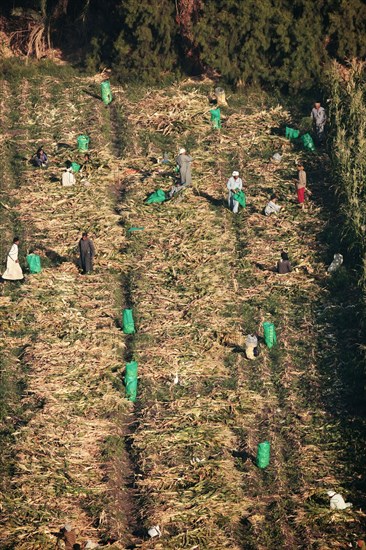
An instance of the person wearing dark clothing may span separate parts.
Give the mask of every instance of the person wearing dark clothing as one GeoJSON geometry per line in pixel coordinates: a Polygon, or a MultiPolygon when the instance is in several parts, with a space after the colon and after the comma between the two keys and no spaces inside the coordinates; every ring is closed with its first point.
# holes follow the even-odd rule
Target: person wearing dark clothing
{"type": "Polygon", "coordinates": [[[288,255],[286,252],[282,251],[281,254],[281,260],[278,261],[277,266],[277,272],[280,274],[286,274],[292,271],[292,269],[291,264],[289,260],[288,255]]]}
{"type": "Polygon", "coordinates": [[[90,273],[93,269],[93,261],[95,254],[95,250],[93,242],[88,238],[88,233],[84,232],[81,239],[80,238],[79,244],[80,262],[83,274],[90,273]]]}
{"type": "Polygon", "coordinates": [[[40,147],[33,158],[33,163],[34,161],[35,166],[40,167],[47,167],[48,162],[48,158],[46,153],[45,152],[42,147],[40,147]]]}

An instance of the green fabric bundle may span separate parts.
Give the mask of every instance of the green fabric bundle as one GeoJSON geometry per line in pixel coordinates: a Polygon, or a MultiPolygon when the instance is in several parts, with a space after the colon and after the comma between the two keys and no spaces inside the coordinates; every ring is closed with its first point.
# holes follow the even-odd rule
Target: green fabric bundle
{"type": "Polygon", "coordinates": [[[110,80],[106,80],[101,83],[101,96],[103,101],[105,105],[107,105],[111,102],[113,98],[110,85],[110,80]]]}
{"type": "Polygon", "coordinates": [[[297,139],[299,136],[300,135],[300,131],[289,127],[286,127],[285,132],[285,137],[288,139],[297,139]]]}
{"type": "Polygon", "coordinates": [[[270,350],[277,342],[276,333],[275,328],[273,323],[268,322],[264,322],[263,324],[264,334],[264,339],[267,346],[270,350]]]}
{"type": "Polygon", "coordinates": [[[123,323],[123,332],[126,334],[131,334],[135,333],[135,328],[133,316],[132,309],[124,309],[123,314],[122,325],[123,323]]]}
{"type": "Polygon", "coordinates": [[[312,138],[310,134],[308,132],[301,137],[301,140],[305,149],[307,149],[313,152],[315,151],[315,146],[312,138]]]}
{"type": "Polygon", "coordinates": [[[74,173],[79,172],[80,168],[81,170],[81,165],[75,162],[71,162],[71,168],[74,173]]]}
{"type": "Polygon", "coordinates": [[[26,258],[29,268],[31,274],[35,274],[40,273],[42,269],[41,266],[41,260],[39,255],[33,253],[28,255],[27,256],[26,258]]]}
{"type": "Polygon", "coordinates": [[[166,200],[166,196],[164,191],[161,189],[159,189],[149,195],[149,197],[145,200],[146,204],[161,203],[165,201],[166,200]]]}
{"type": "Polygon", "coordinates": [[[258,444],[256,461],[257,467],[262,469],[266,468],[269,464],[270,460],[270,442],[266,441],[259,444],[258,444]]]}
{"type": "Polygon", "coordinates": [[[211,121],[214,129],[220,129],[221,127],[221,113],[220,108],[215,108],[217,109],[211,109],[210,111],[211,117],[211,121]]]}
{"type": "Polygon", "coordinates": [[[138,364],[136,361],[132,361],[126,364],[125,373],[125,380],[124,378],[126,393],[126,398],[131,401],[135,403],[137,396],[137,378],[138,364]]]}
{"type": "Polygon", "coordinates": [[[240,206],[242,206],[244,209],[246,206],[246,196],[243,190],[233,194],[233,199],[238,202],[239,202],[240,206]]]}
{"type": "Polygon", "coordinates": [[[90,139],[87,135],[80,135],[77,138],[78,151],[83,152],[89,151],[88,150],[90,139]]]}

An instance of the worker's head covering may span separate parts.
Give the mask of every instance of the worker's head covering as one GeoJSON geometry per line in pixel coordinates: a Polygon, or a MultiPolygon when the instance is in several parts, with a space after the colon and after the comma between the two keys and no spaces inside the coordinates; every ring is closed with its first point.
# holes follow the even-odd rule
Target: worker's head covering
{"type": "Polygon", "coordinates": [[[327,495],[330,497],[333,497],[336,493],[336,492],[332,490],[328,490],[330,491],[327,491],[327,495]]]}
{"type": "Polygon", "coordinates": [[[239,172],[237,171],[233,171],[232,174],[232,176],[239,176],[239,172]]]}
{"type": "Polygon", "coordinates": [[[186,149],[184,148],[180,148],[179,151],[178,155],[179,153],[179,155],[182,154],[186,153],[186,149]]]}
{"type": "Polygon", "coordinates": [[[72,529],[72,525],[68,523],[67,522],[64,526],[64,530],[68,532],[70,532],[72,529]]]}

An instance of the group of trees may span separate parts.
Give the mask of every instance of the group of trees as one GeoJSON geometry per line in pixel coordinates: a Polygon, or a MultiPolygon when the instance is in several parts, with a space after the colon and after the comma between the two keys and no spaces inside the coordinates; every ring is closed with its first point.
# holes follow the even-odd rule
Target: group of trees
{"type": "Polygon", "coordinates": [[[311,86],[318,80],[328,59],[342,59],[366,56],[366,3],[362,0],[261,0],[102,0],[3,0],[3,14],[12,20],[30,14],[43,20],[45,33],[55,45],[68,53],[77,52],[81,62],[93,69],[98,69],[98,65],[111,66],[122,79],[129,77],[159,79],[164,72],[196,74],[205,71],[216,73],[231,83],[257,83],[283,86],[294,90],[311,86]]]}

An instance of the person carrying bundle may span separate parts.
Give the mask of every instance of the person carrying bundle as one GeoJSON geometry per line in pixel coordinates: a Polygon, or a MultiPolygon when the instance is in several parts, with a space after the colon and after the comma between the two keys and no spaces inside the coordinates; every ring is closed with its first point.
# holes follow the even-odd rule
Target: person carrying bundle
{"type": "Polygon", "coordinates": [[[228,197],[228,202],[229,208],[233,213],[237,213],[239,208],[239,201],[235,200],[234,195],[238,194],[243,188],[243,184],[242,180],[239,176],[239,171],[233,171],[232,174],[227,183],[227,188],[229,192],[228,197]]]}

